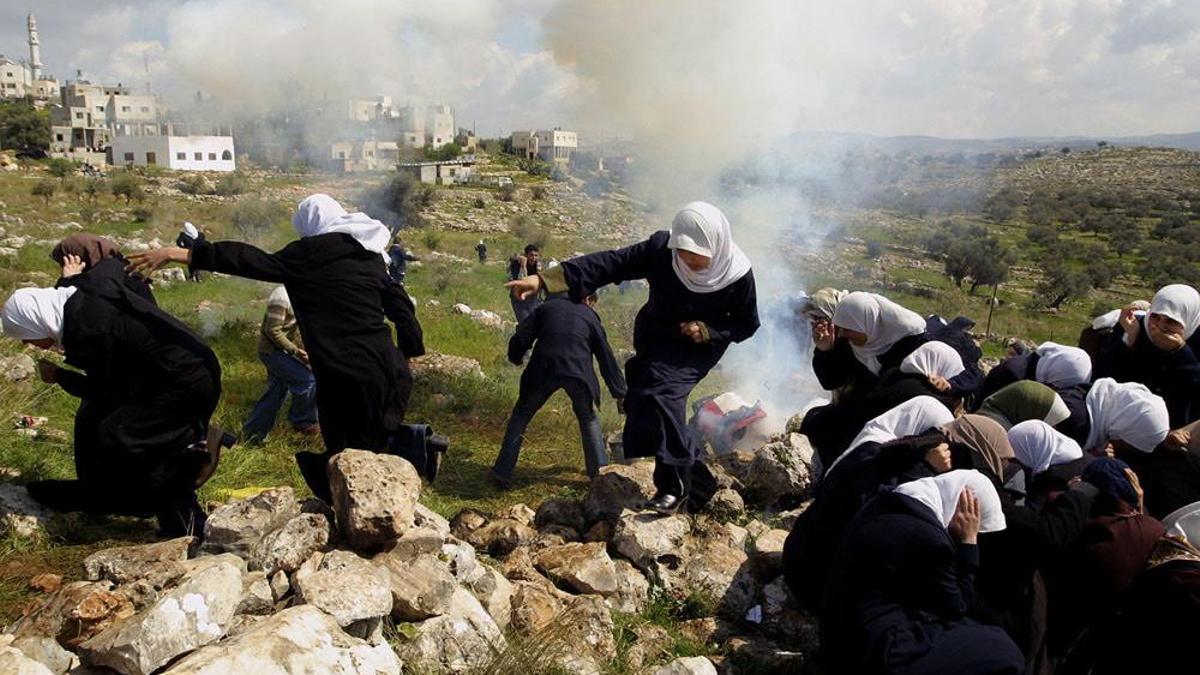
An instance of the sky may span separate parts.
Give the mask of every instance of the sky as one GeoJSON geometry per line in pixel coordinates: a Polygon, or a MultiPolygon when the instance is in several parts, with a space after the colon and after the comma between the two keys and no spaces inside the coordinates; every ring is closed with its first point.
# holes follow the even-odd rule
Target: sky
{"type": "MultiPolygon", "coordinates": [[[[63,80],[82,70],[92,81],[120,81],[137,89],[151,88],[171,102],[186,102],[199,89],[221,100],[264,109],[301,95],[358,96],[389,94],[398,102],[454,104],[459,122],[489,136],[520,128],[564,126],[599,135],[674,135],[673,142],[761,144],[790,132],[816,130],[968,137],[1071,135],[1115,136],[1200,130],[1200,0],[885,0],[828,2],[748,0],[490,0],[338,0],[37,0],[36,6],[46,71],[63,80]]],[[[0,54],[24,58],[26,6],[11,1],[0,6],[0,54]]]]}

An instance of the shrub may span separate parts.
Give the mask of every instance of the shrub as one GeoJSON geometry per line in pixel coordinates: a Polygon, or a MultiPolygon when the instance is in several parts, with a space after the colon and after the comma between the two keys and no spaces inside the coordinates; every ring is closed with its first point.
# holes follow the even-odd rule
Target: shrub
{"type": "Polygon", "coordinates": [[[441,234],[435,230],[428,229],[422,234],[422,239],[426,247],[431,251],[437,251],[441,242],[441,234]]]}
{"type": "Polygon", "coordinates": [[[43,180],[34,184],[31,189],[31,195],[41,197],[47,206],[51,198],[55,193],[58,185],[53,181],[49,180],[43,180]]]}
{"type": "Polygon", "coordinates": [[[246,178],[240,172],[231,172],[223,175],[218,181],[215,187],[215,194],[222,196],[235,196],[246,192],[248,186],[246,178]]]}
{"type": "Polygon", "coordinates": [[[533,187],[531,191],[532,193],[532,198],[536,200],[543,200],[546,196],[548,191],[545,186],[538,185],[533,187]]]}
{"type": "Polygon", "coordinates": [[[90,203],[95,203],[100,193],[104,191],[104,183],[99,179],[92,178],[86,180],[81,191],[82,195],[87,198],[90,203]]]}
{"type": "Polygon", "coordinates": [[[501,185],[497,197],[498,200],[505,202],[515,202],[516,188],[515,184],[510,184],[501,185]]]}
{"type": "Polygon", "coordinates": [[[178,181],[177,188],[185,194],[194,195],[200,195],[209,194],[212,188],[210,181],[205,176],[198,174],[188,174],[178,181]]]}
{"type": "Polygon", "coordinates": [[[277,203],[258,197],[240,199],[234,207],[231,216],[231,222],[244,239],[253,241],[261,237],[284,215],[283,210],[277,203]]]}
{"type": "Polygon", "coordinates": [[[482,209],[486,208],[486,204],[485,200],[481,197],[476,197],[473,203],[475,208],[482,209]]]}
{"type": "Polygon", "coordinates": [[[50,174],[58,178],[63,178],[75,173],[76,167],[75,163],[67,159],[61,158],[53,158],[47,161],[47,169],[50,174]]]}
{"type": "Polygon", "coordinates": [[[135,222],[144,223],[150,221],[154,214],[153,210],[146,206],[140,206],[134,208],[132,212],[135,222]]]}
{"type": "Polygon", "coordinates": [[[142,179],[130,172],[120,172],[110,180],[110,190],[114,197],[123,197],[127,205],[132,201],[140,201],[144,199],[145,195],[142,179]]]}

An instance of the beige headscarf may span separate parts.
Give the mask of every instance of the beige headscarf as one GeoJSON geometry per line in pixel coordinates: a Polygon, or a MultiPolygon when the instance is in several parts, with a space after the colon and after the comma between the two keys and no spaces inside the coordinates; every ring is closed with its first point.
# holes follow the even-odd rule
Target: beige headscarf
{"type": "Polygon", "coordinates": [[[979,454],[998,479],[1004,479],[1004,465],[1002,460],[1016,458],[1006,430],[997,422],[983,415],[967,414],[941,427],[949,442],[967,446],[979,454]]]}

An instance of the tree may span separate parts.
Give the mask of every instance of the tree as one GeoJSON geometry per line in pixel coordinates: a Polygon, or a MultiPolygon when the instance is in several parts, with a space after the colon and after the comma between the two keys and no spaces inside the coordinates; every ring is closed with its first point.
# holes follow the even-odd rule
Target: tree
{"type": "Polygon", "coordinates": [[[1057,228],[1048,224],[1032,224],[1026,230],[1025,237],[1032,244],[1040,246],[1049,246],[1060,240],[1057,228]]]}
{"type": "Polygon", "coordinates": [[[110,190],[114,197],[123,197],[127,205],[132,201],[140,201],[144,199],[145,195],[141,180],[137,176],[132,173],[126,171],[120,173],[113,177],[110,183],[110,190]]]}
{"type": "Polygon", "coordinates": [[[1060,308],[1063,303],[1071,299],[1084,296],[1092,289],[1088,276],[1081,270],[1072,269],[1058,258],[1046,261],[1043,268],[1044,278],[1037,286],[1036,291],[1045,301],[1048,307],[1056,310],[1060,308]]]}
{"type": "Polygon", "coordinates": [[[947,248],[944,261],[946,273],[960,289],[964,280],[971,279],[969,293],[974,294],[980,285],[995,285],[1007,281],[1011,265],[1015,262],[1015,255],[981,227],[973,226],[964,230],[947,248]]]}
{"type": "Polygon", "coordinates": [[[76,168],[75,163],[67,159],[61,158],[53,158],[47,161],[47,169],[50,174],[57,178],[64,178],[74,173],[76,168]]]}
{"type": "Polygon", "coordinates": [[[284,216],[284,212],[277,203],[259,197],[247,196],[238,200],[231,213],[231,221],[234,226],[241,234],[244,239],[252,241],[258,239],[269,230],[278,220],[284,216]]]}
{"type": "Polygon", "coordinates": [[[434,161],[449,161],[455,159],[461,155],[461,148],[455,143],[448,143],[436,148],[431,145],[424,146],[424,155],[427,160],[434,161]]]}
{"type": "Polygon", "coordinates": [[[55,182],[50,180],[41,180],[33,185],[30,193],[34,196],[39,196],[43,198],[45,204],[48,205],[51,198],[55,193],[57,186],[55,182]]]}
{"type": "Polygon", "coordinates": [[[48,111],[36,109],[31,103],[24,100],[0,103],[0,149],[22,150],[47,149],[51,141],[51,131],[48,111]]]}

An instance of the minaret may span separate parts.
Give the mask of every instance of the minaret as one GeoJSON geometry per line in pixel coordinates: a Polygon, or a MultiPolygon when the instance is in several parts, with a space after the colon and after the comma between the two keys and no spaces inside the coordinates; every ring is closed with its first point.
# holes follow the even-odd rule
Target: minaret
{"type": "Polygon", "coordinates": [[[35,82],[40,79],[42,66],[40,59],[40,50],[36,18],[32,12],[30,12],[27,19],[28,33],[28,39],[30,54],[30,65],[32,80],[35,82]]]}

